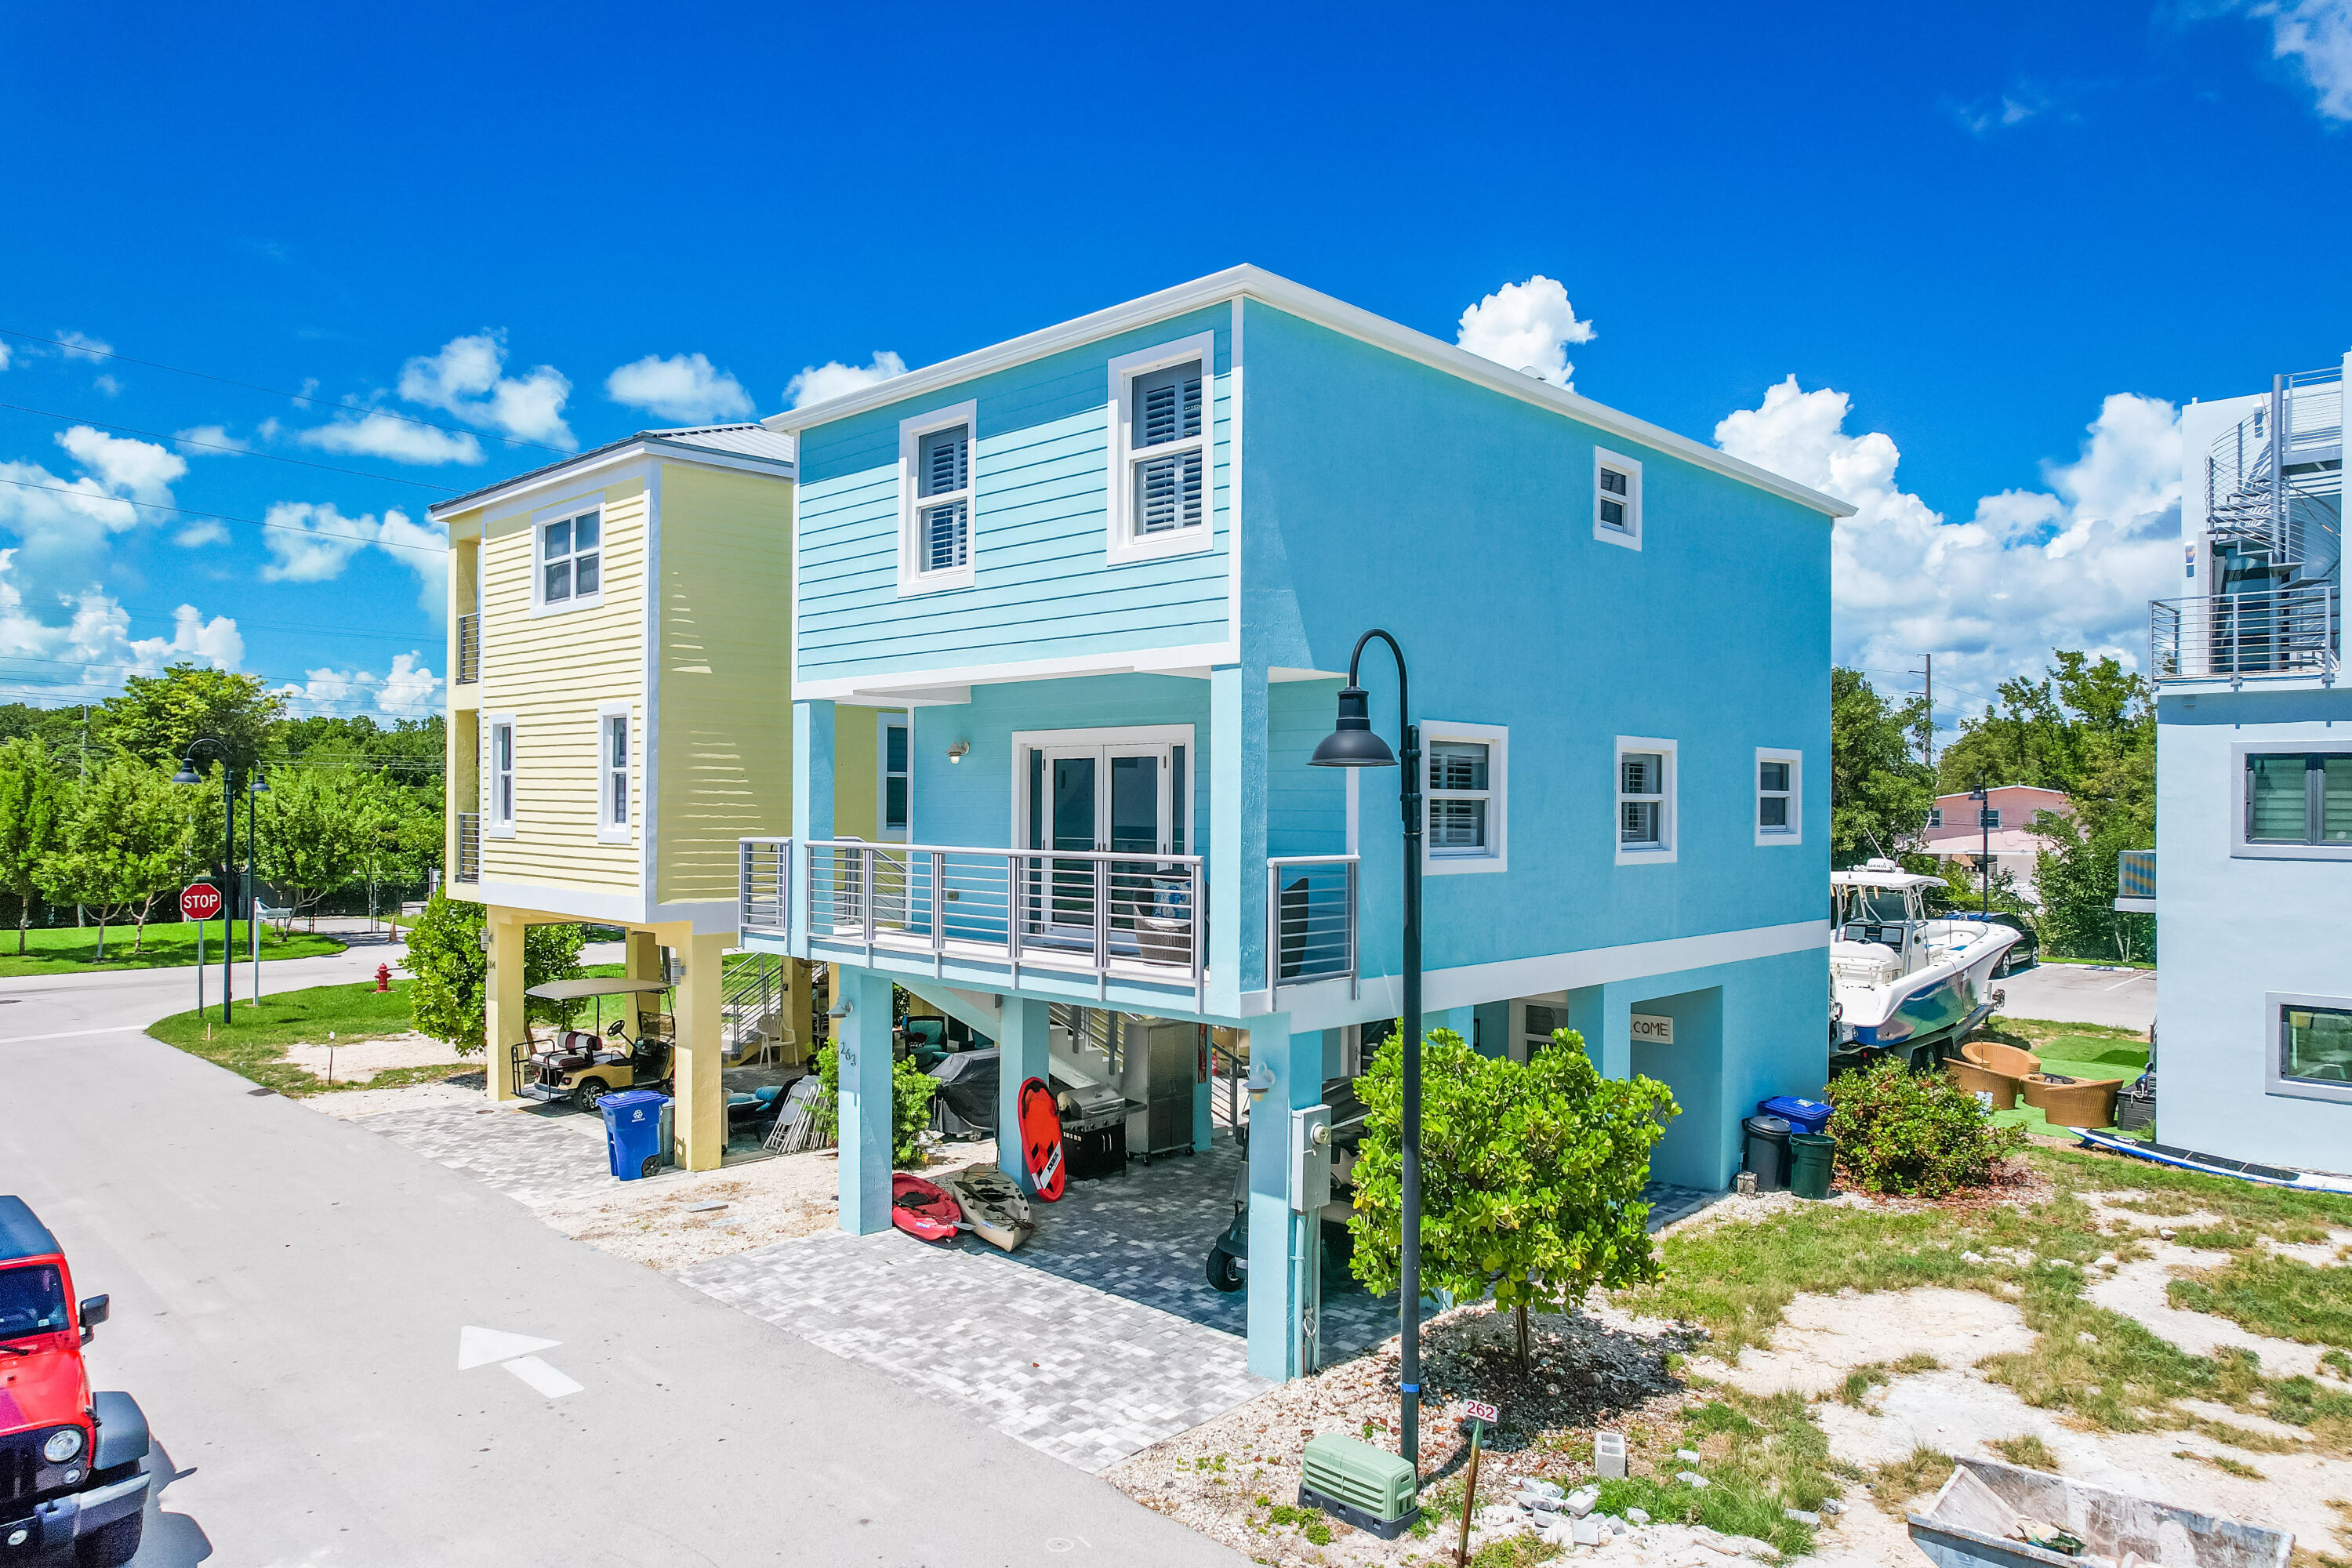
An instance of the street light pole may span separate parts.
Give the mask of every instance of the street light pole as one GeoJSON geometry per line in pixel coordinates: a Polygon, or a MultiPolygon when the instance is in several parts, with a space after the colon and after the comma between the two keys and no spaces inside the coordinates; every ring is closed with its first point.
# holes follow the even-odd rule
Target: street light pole
{"type": "Polygon", "coordinates": [[[249,1005],[257,1005],[260,999],[258,921],[254,888],[257,875],[257,805],[258,794],[267,793],[268,787],[257,764],[254,776],[246,792],[247,808],[247,857],[245,881],[245,897],[251,959],[249,1005]]]}
{"type": "Polygon", "coordinates": [[[1978,803],[1981,844],[1980,854],[1981,914],[1989,922],[1990,906],[1990,830],[1991,816],[1987,788],[1980,778],[1977,787],[1970,793],[1969,798],[1978,803]]]}
{"type": "Polygon", "coordinates": [[[200,751],[208,752],[223,769],[224,844],[222,879],[226,885],[223,894],[223,981],[221,1003],[222,1023],[233,1023],[233,980],[235,952],[231,933],[236,910],[235,804],[238,771],[230,764],[230,755],[225,744],[209,737],[200,737],[191,742],[184,753],[184,766],[172,781],[174,784],[193,784],[202,782],[194,766],[200,751]]]}
{"type": "Polygon", "coordinates": [[[1351,654],[1347,684],[1339,694],[1338,728],[1313,753],[1312,765],[1338,767],[1390,766],[1400,761],[1370,730],[1368,695],[1357,678],[1364,647],[1377,637],[1390,647],[1399,670],[1399,729],[1402,747],[1400,795],[1403,834],[1401,1047],[1402,1051],[1401,1299],[1401,1454],[1418,1472],[1421,1190],[1422,1042],[1422,849],[1423,831],[1418,730],[1410,721],[1406,663],[1400,644],[1382,628],[1364,632],[1351,654]]]}

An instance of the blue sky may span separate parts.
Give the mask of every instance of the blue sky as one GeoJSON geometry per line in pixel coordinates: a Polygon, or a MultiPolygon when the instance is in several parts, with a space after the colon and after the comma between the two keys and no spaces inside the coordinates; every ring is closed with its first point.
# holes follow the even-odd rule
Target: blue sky
{"type": "Polygon", "coordinates": [[[1839,653],[1899,685],[1915,652],[1934,649],[1946,691],[1979,694],[2059,645],[2129,647],[2177,553],[2171,405],[2332,362],[2352,344],[2352,0],[2260,5],[1501,9],[1207,8],[1131,29],[1100,8],[407,8],[9,6],[1,16],[0,165],[9,195],[0,303],[0,700],[74,700],[177,650],[301,688],[297,710],[423,711],[442,671],[422,508],[436,497],[641,427],[740,407],[772,414],[809,367],[920,364],[1246,259],[1449,340],[1489,295],[1465,342],[1549,363],[1586,395],[1843,491],[1864,508],[1839,547],[1839,653]],[[356,552],[189,511],[383,536],[356,552]],[[322,435],[343,401],[468,433],[385,420],[322,435]],[[75,342],[273,390],[255,391],[57,347],[75,342]]]}

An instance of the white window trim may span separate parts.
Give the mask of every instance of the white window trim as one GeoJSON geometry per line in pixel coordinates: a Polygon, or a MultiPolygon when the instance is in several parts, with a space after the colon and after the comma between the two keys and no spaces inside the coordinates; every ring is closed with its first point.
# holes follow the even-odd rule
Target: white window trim
{"type": "Polygon", "coordinates": [[[2352,861],[2352,845],[2304,844],[2251,841],[2246,837],[2247,757],[2257,754],[2296,755],[2352,750],[2352,746],[2338,741],[2315,739],[2298,742],[2233,742],[2230,748],[2231,784],[2230,854],[2231,858],[2352,861]]]}
{"type": "Polygon", "coordinates": [[[901,597],[973,586],[981,537],[977,496],[981,465],[975,400],[969,401],[902,420],[899,425],[898,595],[901,597]],[[959,497],[956,491],[945,497],[920,497],[919,468],[921,437],[961,424],[967,430],[968,484],[961,497],[966,504],[967,531],[966,557],[963,565],[935,571],[923,571],[918,523],[920,506],[938,505],[959,497]]]}
{"type": "Polygon", "coordinates": [[[628,844],[634,841],[638,805],[635,796],[637,773],[635,753],[638,748],[633,703],[625,701],[602,703],[597,710],[597,841],[602,844],[628,844]],[[609,786],[614,767],[609,747],[609,720],[618,717],[628,722],[630,754],[624,760],[623,768],[627,783],[626,799],[630,820],[616,824],[609,820],[609,786]]]}
{"type": "Polygon", "coordinates": [[[1205,331],[1182,340],[1114,358],[1108,363],[1108,450],[1106,560],[1113,565],[1207,550],[1213,546],[1216,522],[1214,456],[1216,378],[1213,331],[1205,331]],[[1180,452],[1197,440],[1203,465],[1203,515],[1202,523],[1139,539],[1133,536],[1131,390],[1134,380],[1159,369],[1197,359],[1202,366],[1202,429],[1201,437],[1150,449],[1158,454],[1180,452]]]}
{"type": "Polygon", "coordinates": [[[572,497],[558,504],[533,510],[530,521],[530,598],[532,617],[563,614],[601,605],[609,578],[603,557],[609,552],[610,539],[609,512],[604,491],[599,490],[572,497]],[[593,510],[599,516],[599,584],[596,593],[551,603],[544,598],[543,525],[578,516],[593,510]]]}
{"type": "Polygon", "coordinates": [[[516,716],[511,713],[485,714],[482,719],[484,784],[481,801],[481,832],[484,837],[514,838],[520,812],[520,751],[516,716]],[[513,814],[502,819],[494,816],[493,810],[498,799],[498,779],[496,731],[502,727],[509,731],[509,753],[513,779],[513,814]]]}
{"type": "Polygon", "coordinates": [[[1643,466],[1639,460],[1596,447],[1594,450],[1592,520],[1595,540],[1640,552],[1643,546],[1643,466]],[[1624,499],[1631,526],[1627,529],[1616,529],[1601,522],[1601,503],[1604,495],[1600,481],[1603,465],[1623,470],[1629,477],[1629,493],[1624,499]]]}
{"type": "Polygon", "coordinates": [[[2273,993],[2264,995],[2265,1090],[2271,1096],[2352,1104],[2352,1081],[2338,1085],[2319,1080],[2286,1078],[2284,1074],[2285,1011],[2292,1008],[2352,1009],[2352,998],[2310,994],[2273,993]]]}
{"type": "Polygon", "coordinates": [[[1755,842],[1759,847],[1801,845],[1803,773],[1802,753],[1799,751],[1758,747],[1755,755],[1756,767],[1751,775],[1758,805],[1755,814],[1755,842]],[[1766,794],[1761,785],[1761,764],[1769,762],[1782,762],[1790,765],[1788,826],[1777,829],[1766,828],[1760,823],[1760,803],[1766,794]]]}
{"type": "Polygon", "coordinates": [[[1012,804],[1011,845],[1024,844],[1028,822],[1029,791],[1028,752],[1033,749],[1070,746],[1181,745],[1186,749],[1183,821],[1184,839],[1188,854],[1202,855],[1197,836],[1197,811],[1202,773],[1201,755],[1191,723],[1044,731],[1017,731],[1011,733],[1012,804]]]}
{"type": "Polygon", "coordinates": [[[1482,724],[1423,720],[1419,721],[1422,744],[1422,788],[1423,795],[1423,872],[1426,876],[1507,871],[1507,727],[1482,724]],[[1435,791],[1429,784],[1434,743],[1441,742],[1483,743],[1489,747],[1487,844],[1484,851],[1440,851],[1433,847],[1428,832],[1427,802],[1442,794],[1450,798],[1475,797],[1478,792],[1435,791]]]}
{"type": "Polygon", "coordinates": [[[1616,738],[1612,770],[1612,809],[1608,821],[1617,866],[1675,864],[1678,855],[1679,814],[1678,805],[1678,743],[1674,740],[1620,736],[1616,738]],[[1622,839],[1622,759],[1628,752],[1658,753],[1664,757],[1663,804],[1660,847],[1652,848],[1627,847],[1622,839]]]}
{"type": "Polygon", "coordinates": [[[911,836],[912,808],[912,777],[914,760],[911,711],[885,711],[877,715],[877,756],[876,837],[881,842],[908,842],[911,836]],[[887,825],[888,731],[895,727],[907,731],[908,826],[894,832],[887,825]]]}

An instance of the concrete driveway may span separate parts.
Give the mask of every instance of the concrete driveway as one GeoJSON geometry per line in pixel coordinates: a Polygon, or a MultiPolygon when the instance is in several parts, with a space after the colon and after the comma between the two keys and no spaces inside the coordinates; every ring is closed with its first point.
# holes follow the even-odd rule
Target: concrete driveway
{"type": "MultiPolygon", "coordinates": [[[[114,1310],[90,1352],[96,1381],[136,1394],[158,1437],[157,1490],[139,1564],[699,1564],[775,1562],[945,1565],[1057,1563],[1239,1563],[1241,1558],[1139,1507],[1094,1478],[662,1275],[567,1240],[509,1200],[357,1125],[317,1114],[123,1026],[188,1006],[191,977],[180,970],[2,983],[1,1033],[0,1172],[62,1237],[82,1294],[110,1293],[114,1310]]],[[[361,948],[342,956],[265,966],[273,990],[369,973],[383,954],[361,948]]]]}
{"type": "Polygon", "coordinates": [[[2100,965],[2045,963],[2008,976],[1996,983],[2008,997],[2000,1011],[2016,1017],[2095,1024],[2145,1031],[2155,1019],[2158,995],[2157,972],[2100,965]]]}

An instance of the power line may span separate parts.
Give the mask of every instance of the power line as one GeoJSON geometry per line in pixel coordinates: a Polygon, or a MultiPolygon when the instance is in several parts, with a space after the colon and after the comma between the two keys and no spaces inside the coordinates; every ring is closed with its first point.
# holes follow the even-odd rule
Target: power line
{"type": "Polygon", "coordinates": [[[0,409],[22,412],[70,424],[79,424],[167,442],[242,456],[251,456],[320,470],[455,493],[455,487],[311,462],[254,448],[225,445],[123,426],[79,416],[73,416],[16,405],[0,404],[0,409]]]}
{"type": "Polygon", "coordinates": [[[189,517],[244,524],[269,530],[295,532],[314,539],[347,541],[358,545],[376,545],[383,548],[406,550],[433,554],[446,553],[441,547],[402,543],[362,535],[305,528],[298,525],[271,523],[265,521],[202,511],[112,496],[93,496],[88,491],[0,477],[0,481],[23,488],[74,496],[88,500],[100,500],[170,512],[189,517]]]}
{"type": "MultiPolygon", "coordinates": [[[[16,653],[0,653],[0,661],[26,662],[89,669],[128,669],[137,671],[153,668],[160,674],[166,666],[154,660],[145,659],[113,660],[84,659],[68,660],[16,653]]],[[[242,670],[231,673],[248,675],[264,680],[307,681],[310,678],[308,671],[298,676],[280,671],[242,670]]],[[[172,653],[191,660],[194,657],[189,650],[173,649],[172,653]]]]}
{"type": "Polygon", "coordinates": [[[100,357],[284,397],[301,403],[387,418],[421,426],[462,435],[488,434],[490,439],[561,454],[566,449],[509,435],[482,432],[343,400],[332,400],[264,386],[211,374],[165,364],[13,329],[0,328],[1,335],[47,344],[79,354],[100,357]]]}

